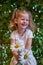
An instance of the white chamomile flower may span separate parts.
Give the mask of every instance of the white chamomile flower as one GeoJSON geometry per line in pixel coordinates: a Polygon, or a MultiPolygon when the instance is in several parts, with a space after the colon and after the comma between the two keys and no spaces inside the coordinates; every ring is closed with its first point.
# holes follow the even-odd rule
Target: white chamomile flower
{"type": "Polygon", "coordinates": [[[24,47],[24,45],[20,43],[16,42],[17,43],[12,43],[10,47],[11,50],[13,51],[17,51],[17,52],[22,50],[24,47]]]}
{"type": "Polygon", "coordinates": [[[28,62],[29,55],[28,52],[25,51],[20,54],[21,55],[20,58],[21,61],[19,62],[23,63],[28,62]]]}

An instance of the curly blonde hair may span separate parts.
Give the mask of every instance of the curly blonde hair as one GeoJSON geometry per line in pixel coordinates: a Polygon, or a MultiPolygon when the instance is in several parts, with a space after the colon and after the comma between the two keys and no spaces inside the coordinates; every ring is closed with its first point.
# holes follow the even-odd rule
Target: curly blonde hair
{"type": "Polygon", "coordinates": [[[34,33],[34,31],[36,27],[34,21],[33,23],[32,15],[30,11],[18,9],[14,9],[12,16],[11,21],[8,27],[10,30],[13,30],[18,28],[18,26],[16,22],[16,18],[20,16],[18,15],[22,12],[23,14],[25,12],[29,14],[29,27],[28,25],[29,29],[31,29],[34,33]]]}

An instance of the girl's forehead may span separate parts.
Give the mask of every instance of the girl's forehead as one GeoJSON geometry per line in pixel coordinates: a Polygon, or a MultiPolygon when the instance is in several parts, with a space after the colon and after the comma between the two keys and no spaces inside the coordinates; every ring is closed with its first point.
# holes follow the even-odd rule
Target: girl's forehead
{"type": "Polygon", "coordinates": [[[18,17],[24,17],[29,18],[29,13],[25,12],[19,12],[18,15],[18,17]]]}

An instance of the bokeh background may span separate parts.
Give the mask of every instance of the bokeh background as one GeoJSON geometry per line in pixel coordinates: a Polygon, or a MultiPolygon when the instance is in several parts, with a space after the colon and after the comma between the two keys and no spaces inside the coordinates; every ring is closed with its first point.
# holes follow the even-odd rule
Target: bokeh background
{"type": "Polygon", "coordinates": [[[43,0],[0,0],[0,65],[9,65],[12,55],[10,48],[10,44],[9,39],[10,34],[12,31],[8,29],[8,26],[11,20],[11,17],[13,9],[18,8],[30,10],[32,13],[33,20],[36,25],[36,31],[34,33],[34,37],[32,46],[32,50],[35,57],[37,61],[38,65],[43,65],[43,0]]]}

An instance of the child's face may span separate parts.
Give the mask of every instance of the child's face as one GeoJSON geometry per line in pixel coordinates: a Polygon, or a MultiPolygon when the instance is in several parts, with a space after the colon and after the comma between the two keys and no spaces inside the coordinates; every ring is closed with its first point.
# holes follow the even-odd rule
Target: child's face
{"type": "Polygon", "coordinates": [[[29,23],[29,14],[25,12],[26,13],[20,13],[20,17],[19,15],[17,20],[18,28],[22,29],[26,29],[28,27],[29,23]]]}

